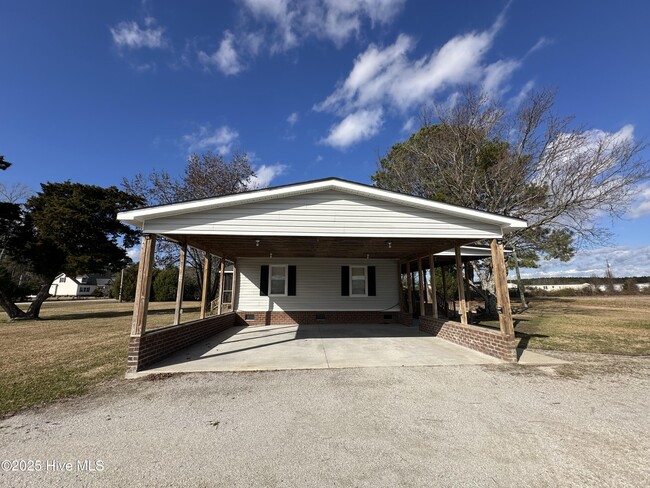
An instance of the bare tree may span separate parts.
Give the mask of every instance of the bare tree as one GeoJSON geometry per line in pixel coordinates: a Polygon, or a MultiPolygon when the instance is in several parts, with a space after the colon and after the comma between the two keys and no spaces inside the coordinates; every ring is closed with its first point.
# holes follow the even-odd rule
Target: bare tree
{"type": "MultiPolygon", "coordinates": [[[[505,105],[468,89],[454,106],[435,106],[423,111],[423,127],[406,141],[395,145],[381,160],[373,180],[377,186],[473,208],[525,219],[530,227],[506,236],[505,244],[516,247],[523,266],[535,266],[540,258],[569,260],[580,246],[603,242],[608,234],[597,225],[598,217],[606,214],[617,218],[626,211],[642,181],[650,175],[648,164],[641,156],[646,144],[635,140],[626,128],[616,134],[574,126],[572,117],[558,117],[553,110],[555,92],[548,90],[533,93],[514,111],[505,105]]],[[[494,307],[490,261],[474,264],[490,312],[494,307]]]]}
{"type": "MultiPolygon", "coordinates": [[[[148,205],[168,204],[241,192],[246,190],[253,180],[255,175],[245,153],[235,153],[229,162],[220,155],[208,152],[202,155],[192,154],[188,159],[183,174],[177,178],[165,171],[152,171],[149,175],[138,174],[132,179],[123,178],[122,186],[126,192],[140,196],[145,199],[148,205]]],[[[157,243],[156,262],[162,267],[179,263],[179,248],[177,244],[162,239],[157,243]]],[[[189,248],[187,253],[189,265],[194,269],[199,287],[203,286],[202,269],[205,253],[199,249],[189,248]]],[[[216,295],[218,280],[213,278],[209,295],[212,299],[216,295]]],[[[218,260],[212,265],[213,275],[216,275],[218,260]]]]}
{"type": "Polygon", "coordinates": [[[0,202],[15,203],[22,204],[34,193],[32,189],[25,185],[21,183],[15,183],[9,186],[4,183],[0,183],[0,202]]]}

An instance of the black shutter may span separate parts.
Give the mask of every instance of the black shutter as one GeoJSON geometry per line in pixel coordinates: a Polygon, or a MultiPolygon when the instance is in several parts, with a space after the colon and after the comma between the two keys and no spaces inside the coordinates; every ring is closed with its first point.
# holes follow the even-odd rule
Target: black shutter
{"type": "Polygon", "coordinates": [[[295,296],[296,294],[296,267],[295,265],[293,265],[288,266],[288,295],[291,296],[295,296]]]}
{"type": "Polygon", "coordinates": [[[368,295],[371,296],[376,296],[376,270],[375,266],[368,266],[367,271],[368,269],[368,295]]]}
{"type": "Polygon", "coordinates": [[[349,266],[342,266],[341,269],[341,296],[348,296],[350,295],[349,284],[349,275],[350,271],[349,266]]]}
{"type": "Polygon", "coordinates": [[[260,296],[268,296],[269,273],[269,265],[262,265],[260,272],[260,287],[259,285],[260,292],[260,296]]]}

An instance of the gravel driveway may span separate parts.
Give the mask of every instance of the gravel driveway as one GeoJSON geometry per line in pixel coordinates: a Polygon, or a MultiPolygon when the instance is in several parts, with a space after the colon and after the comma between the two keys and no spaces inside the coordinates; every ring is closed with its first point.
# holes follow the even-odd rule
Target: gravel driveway
{"type": "Polygon", "coordinates": [[[0,486],[221,486],[228,487],[317,486],[366,487],[427,486],[648,486],[650,482],[650,358],[628,358],[554,353],[574,364],[542,367],[509,365],[375,368],[191,374],[163,378],[115,381],[81,398],[64,401],[0,421],[0,452],[17,470],[35,468],[32,472],[0,471],[0,486]]]}

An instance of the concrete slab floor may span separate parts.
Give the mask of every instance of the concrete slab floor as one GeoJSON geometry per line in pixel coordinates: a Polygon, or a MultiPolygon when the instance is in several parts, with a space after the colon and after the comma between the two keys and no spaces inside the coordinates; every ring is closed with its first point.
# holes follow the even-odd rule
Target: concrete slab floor
{"type": "Polygon", "coordinates": [[[307,325],[285,325],[241,328],[235,327],[207,339],[178,352],[137,375],[176,372],[241,371],[340,368],[393,366],[425,366],[499,364],[500,360],[421,332],[417,328],[394,324],[311,324],[307,325]]]}

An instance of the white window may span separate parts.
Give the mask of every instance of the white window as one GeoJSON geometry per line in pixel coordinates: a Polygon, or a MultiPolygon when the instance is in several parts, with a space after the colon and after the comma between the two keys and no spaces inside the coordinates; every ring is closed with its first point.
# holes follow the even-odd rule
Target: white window
{"type": "Polygon", "coordinates": [[[269,288],[270,292],[269,295],[274,296],[286,296],[288,293],[287,284],[288,286],[287,271],[287,265],[271,265],[269,268],[269,288]]]}
{"type": "Polygon", "coordinates": [[[65,283],[66,281],[66,277],[64,277],[66,276],[62,277],[59,279],[59,283],[65,283]]]}
{"type": "Polygon", "coordinates": [[[368,292],[367,287],[367,266],[350,266],[350,296],[367,296],[368,292]]]}

